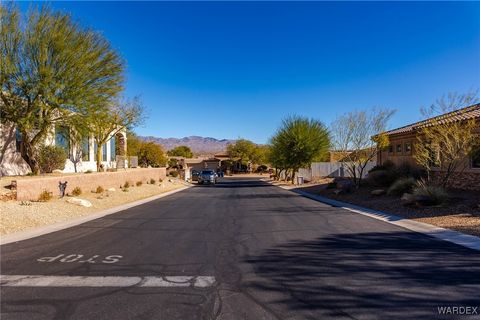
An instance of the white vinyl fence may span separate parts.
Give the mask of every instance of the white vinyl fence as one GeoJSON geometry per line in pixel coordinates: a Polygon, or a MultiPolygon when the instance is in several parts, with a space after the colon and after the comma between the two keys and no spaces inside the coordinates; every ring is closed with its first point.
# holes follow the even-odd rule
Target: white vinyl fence
{"type": "MultiPolygon", "coordinates": [[[[338,162],[316,162],[311,164],[310,168],[303,168],[299,170],[296,174],[297,177],[302,177],[306,180],[310,181],[326,177],[351,177],[351,174],[346,165],[346,163],[338,162]]],[[[366,164],[363,174],[363,179],[367,175],[369,170],[373,168],[376,164],[376,162],[372,161],[366,164]]],[[[360,170],[358,168],[358,175],[360,174],[360,170]]]]}

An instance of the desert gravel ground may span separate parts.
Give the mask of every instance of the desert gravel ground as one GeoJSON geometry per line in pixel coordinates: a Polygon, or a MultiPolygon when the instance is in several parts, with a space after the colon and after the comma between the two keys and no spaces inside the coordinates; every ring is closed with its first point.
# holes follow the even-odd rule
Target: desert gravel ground
{"type": "Polygon", "coordinates": [[[185,186],[185,182],[175,179],[166,179],[160,184],[146,184],[130,187],[127,192],[117,189],[114,191],[106,191],[100,194],[85,192],[75,198],[86,199],[92,203],[91,207],[83,207],[65,202],[70,197],[66,196],[64,199],[55,198],[47,202],[36,202],[4,201],[0,202],[0,235],[4,235],[29,229],[41,226],[49,225],[88,215],[103,210],[127,203],[146,198],[185,186]]]}
{"type": "Polygon", "coordinates": [[[462,191],[452,192],[452,199],[447,205],[436,207],[413,207],[403,206],[399,198],[385,195],[381,196],[371,196],[372,188],[362,188],[350,194],[334,194],[332,190],[326,189],[326,183],[306,185],[300,188],[301,190],[333,199],[397,215],[409,219],[473,235],[480,236],[480,197],[478,192],[474,192],[462,191]]]}

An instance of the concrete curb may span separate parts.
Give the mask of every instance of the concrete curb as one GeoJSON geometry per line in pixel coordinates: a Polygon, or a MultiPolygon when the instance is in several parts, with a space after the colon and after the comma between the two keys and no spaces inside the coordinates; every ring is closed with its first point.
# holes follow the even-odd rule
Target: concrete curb
{"type": "Polygon", "coordinates": [[[356,213],[360,214],[398,226],[415,232],[420,233],[453,243],[461,246],[480,251],[480,237],[466,234],[456,231],[443,228],[420,222],[415,221],[391,214],[351,204],[308,193],[300,190],[293,190],[289,187],[277,186],[283,189],[293,192],[307,198],[356,213]]]}
{"type": "Polygon", "coordinates": [[[153,196],[104,210],[85,216],[75,219],[41,227],[29,230],[27,230],[0,236],[0,245],[4,245],[10,243],[29,239],[75,226],[93,220],[109,215],[140,205],[162,198],[187,189],[193,186],[187,186],[177,189],[153,196]]]}

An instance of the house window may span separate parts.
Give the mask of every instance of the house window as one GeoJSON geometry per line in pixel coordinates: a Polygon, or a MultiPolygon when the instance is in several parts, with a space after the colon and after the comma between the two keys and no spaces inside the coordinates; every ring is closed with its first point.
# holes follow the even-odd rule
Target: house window
{"type": "Polygon", "coordinates": [[[55,146],[59,146],[65,150],[67,154],[69,154],[70,148],[70,143],[69,128],[65,126],[56,126],[55,129],[55,146]]]}
{"type": "Polygon", "coordinates": [[[412,149],[411,142],[406,142],[404,146],[404,149],[405,153],[410,154],[412,149]]]}
{"type": "Polygon", "coordinates": [[[112,137],[110,140],[110,146],[111,156],[111,160],[114,161],[116,156],[116,138],[117,137],[113,136],[112,137]]]}
{"type": "Polygon", "coordinates": [[[396,153],[402,153],[402,144],[397,144],[396,147],[396,153]]]}
{"type": "Polygon", "coordinates": [[[394,149],[393,145],[389,145],[388,148],[388,152],[389,154],[393,154],[394,150],[394,149]]]}
{"type": "Polygon", "coordinates": [[[476,168],[480,169],[480,146],[479,146],[474,149],[474,150],[471,157],[471,166],[472,168],[476,168]]]}
{"type": "Polygon", "coordinates": [[[82,161],[90,161],[90,146],[88,137],[84,137],[82,141],[82,161]]]}
{"type": "Polygon", "coordinates": [[[17,152],[21,152],[22,140],[22,135],[17,127],[15,132],[16,144],[16,150],[17,152]]]}
{"type": "Polygon", "coordinates": [[[107,161],[107,146],[105,143],[102,147],[102,161],[107,161]]]}

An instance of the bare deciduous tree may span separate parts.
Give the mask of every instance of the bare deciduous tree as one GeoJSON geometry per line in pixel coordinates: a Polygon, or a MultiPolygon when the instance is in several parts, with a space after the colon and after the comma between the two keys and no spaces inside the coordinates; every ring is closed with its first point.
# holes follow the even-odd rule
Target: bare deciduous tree
{"type": "Polygon", "coordinates": [[[330,131],[332,135],[334,150],[345,155],[341,160],[345,165],[353,180],[356,186],[359,187],[367,164],[375,158],[380,150],[388,146],[388,137],[381,133],[386,130],[388,122],[396,110],[377,108],[373,108],[369,110],[355,110],[337,117],[331,125],[330,131]]]}
{"type": "MultiPolygon", "coordinates": [[[[464,171],[468,165],[468,161],[464,160],[475,151],[475,147],[480,137],[474,130],[479,126],[475,119],[467,119],[459,121],[451,117],[451,113],[461,108],[478,103],[477,90],[464,94],[451,93],[439,99],[429,107],[420,109],[425,118],[435,117],[420,124],[420,128],[415,147],[414,160],[427,171],[427,179],[431,181],[433,169],[438,167],[438,182],[444,187],[448,186],[454,173],[460,173],[464,171]],[[436,117],[435,116],[439,114],[447,114],[436,117]]],[[[458,115],[462,115],[458,110],[458,115]]]]}
{"type": "Polygon", "coordinates": [[[97,147],[96,154],[97,171],[99,171],[101,166],[101,148],[110,138],[115,136],[119,132],[126,129],[130,130],[134,127],[141,124],[144,120],[145,113],[145,109],[138,97],[131,100],[120,101],[120,100],[113,104],[108,108],[99,110],[90,114],[86,120],[89,126],[89,130],[92,134],[97,147]]]}

